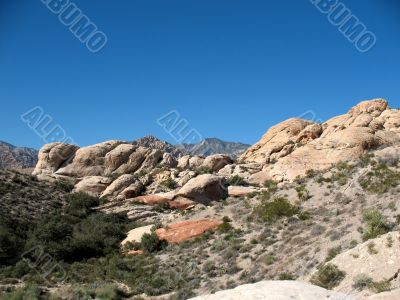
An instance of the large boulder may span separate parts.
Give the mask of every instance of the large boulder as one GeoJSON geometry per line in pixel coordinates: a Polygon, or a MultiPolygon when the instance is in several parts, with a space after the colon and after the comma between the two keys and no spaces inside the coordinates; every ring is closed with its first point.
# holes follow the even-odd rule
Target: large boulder
{"type": "Polygon", "coordinates": [[[133,183],[137,181],[137,177],[131,174],[124,174],[120,176],[115,180],[102,192],[101,197],[115,197],[125,189],[133,183]]]}
{"type": "Polygon", "coordinates": [[[56,171],[65,163],[72,159],[73,156],[79,147],[74,145],[66,144],[58,142],[47,144],[40,149],[38,156],[38,162],[33,172],[33,175],[48,174],[54,173],[56,171]]]}
{"type": "Polygon", "coordinates": [[[233,289],[219,291],[213,294],[200,296],[190,299],[195,300],[252,300],[256,299],[265,300],[345,300],[356,300],[353,297],[340,293],[327,290],[320,287],[308,284],[304,282],[296,281],[261,281],[253,284],[246,284],[238,286],[233,289]]]}
{"type": "Polygon", "coordinates": [[[129,242],[134,243],[134,242],[139,243],[141,242],[141,238],[142,238],[144,234],[150,234],[152,229],[153,225],[146,225],[148,226],[144,226],[136,228],[135,228],[129,231],[126,238],[121,242],[122,247],[123,246],[129,242]]]}
{"type": "Polygon", "coordinates": [[[77,150],[74,157],[70,163],[56,171],[56,175],[57,174],[74,177],[95,176],[103,176],[105,169],[105,158],[106,154],[115,148],[123,142],[119,141],[108,141],[105,142],[86,147],[81,148],[77,150]]]}
{"type": "Polygon", "coordinates": [[[160,240],[164,240],[170,243],[180,243],[189,239],[202,235],[204,232],[214,230],[223,222],[219,220],[207,219],[202,220],[188,221],[184,221],[176,223],[170,224],[165,228],[160,228],[155,231],[160,240]]]}
{"type": "Polygon", "coordinates": [[[111,179],[107,177],[97,176],[89,176],[85,177],[75,185],[74,192],[83,192],[95,197],[99,197],[111,182],[112,181],[111,179]]]}
{"type": "Polygon", "coordinates": [[[201,166],[204,168],[206,168],[212,170],[213,172],[217,172],[218,171],[227,165],[231,163],[232,163],[232,159],[229,156],[220,154],[214,154],[216,155],[211,155],[205,158],[201,166]]]}
{"type": "Polygon", "coordinates": [[[212,201],[220,200],[226,198],[227,194],[227,190],[225,186],[225,182],[224,178],[216,175],[208,174],[203,174],[191,179],[178,191],[177,195],[185,197],[199,203],[208,204],[212,201]]]}

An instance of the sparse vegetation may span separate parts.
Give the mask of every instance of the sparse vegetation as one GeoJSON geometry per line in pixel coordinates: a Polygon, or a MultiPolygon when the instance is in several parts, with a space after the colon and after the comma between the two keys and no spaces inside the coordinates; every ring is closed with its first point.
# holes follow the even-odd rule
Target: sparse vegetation
{"type": "Polygon", "coordinates": [[[249,184],[244,178],[238,175],[234,175],[227,180],[227,184],[229,185],[236,186],[248,186],[249,184]]]}
{"type": "Polygon", "coordinates": [[[301,184],[301,185],[296,186],[295,191],[296,189],[297,195],[300,201],[305,201],[309,199],[311,197],[308,190],[307,189],[305,185],[301,184]]]}
{"type": "Polygon", "coordinates": [[[354,279],[353,288],[360,290],[362,290],[369,287],[373,282],[373,281],[371,277],[365,274],[358,274],[354,279]]]}
{"type": "Polygon", "coordinates": [[[278,186],[277,182],[273,180],[266,180],[264,183],[264,187],[265,187],[272,193],[273,193],[277,190],[278,186]]]}
{"type": "Polygon", "coordinates": [[[400,172],[395,171],[389,168],[387,165],[381,163],[373,166],[372,170],[365,175],[359,178],[359,182],[360,186],[366,190],[371,193],[378,194],[382,194],[390,190],[390,189],[398,186],[400,182],[400,172]]]}
{"type": "Polygon", "coordinates": [[[340,284],[340,283],[344,278],[346,274],[342,271],[336,266],[332,264],[327,264],[320,267],[319,268],[316,274],[313,275],[310,281],[312,283],[327,289],[332,289],[338,285],[340,284]]]}
{"type": "Polygon", "coordinates": [[[388,232],[389,232],[389,225],[388,225],[385,217],[379,211],[372,209],[368,209],[370,210],[366,210],[363,214],[363,220],[367,223],[367,227],[363,234],[363,239],[364,241],[370,239],[375,238],[379,236],[388,232]]]}
{"type": "Polygon", "coordinates": [[[327,262],[333,259],[334,258],[339,254],[340,254],[342,250],[341,246],[337,246],[339,247],[330,248],[328,251],[327,257],[326,257],[325,261],[327,262]]]}
{"type": "Polygon", "coordinates": [[[392,285],[391,285],[390,281],[386,280],[381,280],[383,281],[375,282],[370,283],[368,287],[376,293],[380,293],[382,292],[389,291],[392,289],[392,285]]]}
{"type": "Polygon", "coordinates": [[[165,186],[167,188],[172,190],[176,188],[177,186],[177,182],[173,179],[169,177],[169,178],[161,182],[161,185],[165,186]]]}

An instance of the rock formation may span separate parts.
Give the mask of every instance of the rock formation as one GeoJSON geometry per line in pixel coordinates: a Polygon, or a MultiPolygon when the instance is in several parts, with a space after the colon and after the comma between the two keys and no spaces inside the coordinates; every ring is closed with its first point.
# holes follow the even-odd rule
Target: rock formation
{"type": "Polygon", "coordinates": [[[205,231],[215,230],[222,222],[222,221],[210,219],[205,219],[201,220],[189,221],[184,221],[167,225],[167,228],[160,228],[155,231],[160,240],[165,240],[170,243],[180,243],[189,239],[202,235],[205,231]]]}
{"type": "Polygon", "coordinates": [[[389,108],[386,100],[380,99],[375,99],[368,101],[364,101],[349,110],[346,114],[335,117],[321,124],[317,124],[311,121],[299,119],[289,119],[270,128],[260,141],[251,147],[240,157],[240,161],[246,164],[251,163],[259,163],[263,170],[250,176],[249,180],[260,183],[269,178],[277,180],[292,180],[299,176],[304,176],[308,170],[323,170],[341,161],[348,161],[356,159],[368,151],[400,144],[400,111],[389,108]]]}

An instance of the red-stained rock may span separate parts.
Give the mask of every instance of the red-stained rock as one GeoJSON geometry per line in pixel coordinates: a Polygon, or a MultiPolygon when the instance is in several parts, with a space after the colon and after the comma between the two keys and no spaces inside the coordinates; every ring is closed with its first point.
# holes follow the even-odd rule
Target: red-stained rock
{"type": "Polygon", "coordinates": [[[201,235],[207,231],[215,230],[223,221],[212,219],[204,219],[202,220],[186,221],[170,224],[166,228],[160,228],[155,231],[160,240],[165,240],[170,243],[175,243],[177,244],[190,239],[201,235]]]}
{"type": "Polygon", "coordinates": [[[139,196],[135,198],[133,198],[133,200],[139,202],[151,205],[154,205],[166,203],[171,200],[170,199],[166,197],[159,195],[153,194],[155,195],[147,195],[139,196]]]}
{"type": "Polygon", "coordinates": [[[187,198],[183,197],[178,197],[173,200],[168,201],[168,204],[171,209],[185,210],[193,208],[197,203],[187,198]]]}

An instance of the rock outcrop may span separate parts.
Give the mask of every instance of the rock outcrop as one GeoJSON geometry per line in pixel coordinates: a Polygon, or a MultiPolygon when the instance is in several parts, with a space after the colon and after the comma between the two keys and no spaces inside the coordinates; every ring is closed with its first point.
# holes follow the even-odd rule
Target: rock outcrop
{"type": "MultiPolygon", "coordinates": [[[[337,256],[330,262],[346,273],[345,277],[335,289],[347,293],[354,292],[354,284],[357,276],[364,275],[369,276],[373,282],[389,281],[393,288],[400,288],[400,232],[391,232],[376,238],[365,242],[337,256]]],[[[367,296],[372,293],[367,290],[360,292],[360,296],[367,296]]]]}
{"type": "Polygon", "coordinates": [[[263,170],[250,176],[248,180],[259,183],[268,178],[279,180],[292,180],[299,176],[304,176],[308,170],[324,170],[341,161],[355,160],[368,151],[400,144],[400,111],[389,108],[386,100],[379,99],[362,102],[349,110],[347,114],[335,117],[321,124],[317,124],[311,121],[299,119],[289,119],[270,128],[260,141],[251,147],[239,158],[242,163],[256,163],[264,165],[263,170]]]}
{"type": "Polygon", "coordinates": [[[331,291],[299,281],[261,281],[256,283],[241,285],[233,289],[219,291],[214,294],[198,296],[190,299],[195,300],[235,300],[239,299],[244,300],[252,300],[256,299],[269,300],[293,300],[297,299],[312,300],[355,300],[355,298],[344,294],[331,291]]]}
{"type": "Polygon", "coordinates": [[[196,202],[207,204],[214,200],[215,201],[223,199],[227,197],[227,192],[224,181],[223,177],[218,176],[210,174],[203,174],[191,179],[178,191],[178,195],[191,199],[196,202]]]}
{"type": "Polygon", "coordinates": [[[122,247],[123,246],[129,242],[134,243],[134,242],[139,243],[141,242],[141,239],[144,234],[150,234],[152,229],[153,225],[146,225],[148,226],[144,226],[136,228],[135,228],[129,231],[126,238],[121,242],[122,247]]]}
{"type": "Polygon", "coordinates": [[[184,221],[167,225],[167,228],[160,228],[155,231],[160,240],[164,240],[170,243],[175,243],[177,244],[192,238],[202,235],[205,231],[215,230],[223,222],[219,220],[207,219],[202,220],[188,221],[184,221]]]}
{"type": "Polygon", "coordinates": [[[131,143],[136,146],[141,146],[146,148],[157,149],[169,154],[174,158],[178,158],[189,154],[185,149],[182,149],[175,146],[165,141],[163,141],[153,136],[150,135],[136,140],[131,143]]]}

